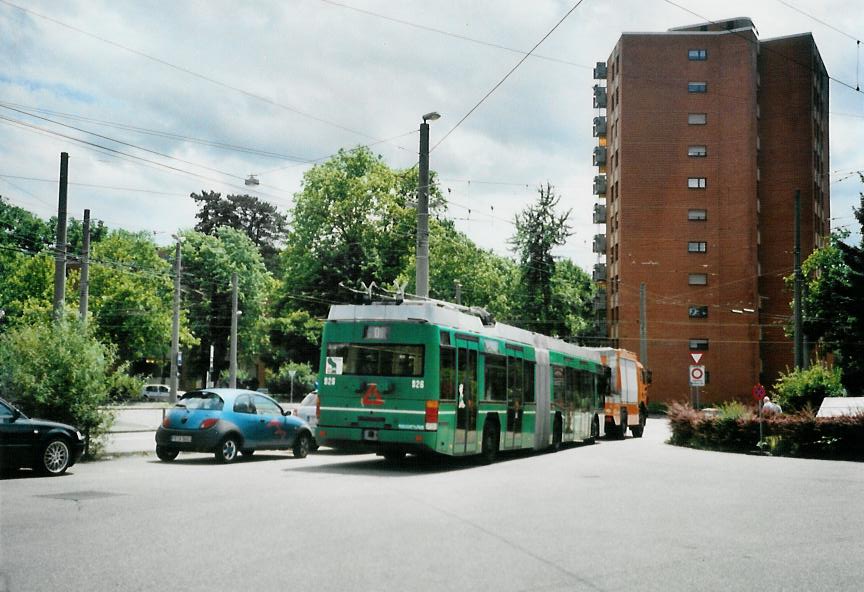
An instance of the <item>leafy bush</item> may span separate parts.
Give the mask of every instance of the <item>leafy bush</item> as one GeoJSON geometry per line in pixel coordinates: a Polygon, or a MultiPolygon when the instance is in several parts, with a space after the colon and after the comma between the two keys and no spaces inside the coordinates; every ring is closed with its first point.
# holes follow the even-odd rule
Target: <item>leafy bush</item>
{"type": "Polygon", "coordinates": [[[140,377],[132,376],[125,373],[128,369],[128,365],[124,364],[111,376],[109,381],[108,400],[114,403],[138,400],[142,398],[142,393],[144,382],[140,377]]]}
{"type": "Polygon", "coordinates": [[[723,420],[736,420],[747,416],[753,413],[752,409],[743,403],[734,400],[718,404],[718,419],[723,420]]]}
{"type": "Polygon", "coordinates": [[[823,364],[818,363],[805,370],[798,369],[781,375],[773,387],[773,395],[776,400],[786,412],[802,411],[808,408],[818,409],[824,397],[838,397],[845,396],[839,369],[832,369],[823,364]]]}
{"type": "Polygon", "coordinates": [[[114,373],[112,368],[115,358],[114,349],[99,342],[90,331],[74,321],[51,322],[47,321],[25,326],[17,326],[0,337],[0,389],[6,397],[16,402],[29,415],[70,424],[89,434],[93,445],[105,431],[112,420],[111,414],[99,409],[108,401],[108,394],[114,373]]]}
{"type": "Polygon", "coordinates": [[[665,415],[667,412],[667,404],[660,402],[648,402],[648,413],[651,415],[665,415]]]}
{"type": "Polygon", "coordinates": [[[278,393],[283,397],[288,396],[291,391],[291,380],[290,371],[295,371],[293,391],[295,401],[299,400],[308,393],[314,390],[317,376],[312,370],[310,365],[306,363],[292,363],[283,364],[275,375],[269,378],[267,382],[268,387],[272,393],[278,393]]]}
{"type": "MultiPolygon", "coordinates": [[[[238,368],[236,372],[236,380],[237,388],[242,388],[253,389],[257,388],[257,382],[248,371],[242,368],[238,368]]],[[[228,387],[230,383],[230,369],[223,369],[219,375],[218,386],[224,387],[228,387]]]]}
{"type": "MultiPolygon", "coordinates": [[[[774,455],[834,459],[864,460],[864,414],[843,417],[817,418],[811,409],[791,414],[781,414],[761,419],[766,449],[774,455]]],[[[695,410],[687,404],[675,403],[669,406],[668,416],[672,430],[671,444],[705,449],[735,452],[749,452],[758,449],[760,430],[760,419],[754,411],[743,406],[728,405],[725,414],[721,405],[721,412],[714,416],[695,410]]]]}

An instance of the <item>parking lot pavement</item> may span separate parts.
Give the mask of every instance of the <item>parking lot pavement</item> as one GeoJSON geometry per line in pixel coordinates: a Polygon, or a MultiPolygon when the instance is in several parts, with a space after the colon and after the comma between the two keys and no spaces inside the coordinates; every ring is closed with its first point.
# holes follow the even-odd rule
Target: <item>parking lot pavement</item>
{"type": "Polygon", "coordinates": [[[155,431],[160,424],[169,405],[151,404],[142,405],[133,405],[109,408],[115,416],[114,422],[105,438],[103,452],[107,455],[116,455],[155,452],[155,431]]]}

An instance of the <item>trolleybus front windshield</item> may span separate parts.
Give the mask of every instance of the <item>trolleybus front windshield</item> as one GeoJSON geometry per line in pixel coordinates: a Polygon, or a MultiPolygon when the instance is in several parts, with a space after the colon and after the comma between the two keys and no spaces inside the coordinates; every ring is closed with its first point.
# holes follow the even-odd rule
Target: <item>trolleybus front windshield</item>
{"type": "Polygon", "coordinates": [[[327,356],[342,358],[343,362],[342,374],[348,375],[377,376],[414,377],[422,377],[424,369],[424,345],[384,344],[332,343],[327,345],[327,356]]]}

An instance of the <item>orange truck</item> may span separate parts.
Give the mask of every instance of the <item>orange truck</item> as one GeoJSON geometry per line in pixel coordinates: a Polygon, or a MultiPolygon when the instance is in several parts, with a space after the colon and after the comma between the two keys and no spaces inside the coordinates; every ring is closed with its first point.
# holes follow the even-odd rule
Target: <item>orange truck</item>
{"type": "Polygon", "coordinates": [[[601,356],[601,363],[610,369],[610,387],[605,399],[604,411],[605,419],[605,434],[609,437],[621,439],[625,437],[628,427],[635,438],[642,437],[646,423],[648,410],[648,385],[650,381],[650,373],[645,369],[635,353],[623,349],[603,348],[596,348],[601,356]]]}

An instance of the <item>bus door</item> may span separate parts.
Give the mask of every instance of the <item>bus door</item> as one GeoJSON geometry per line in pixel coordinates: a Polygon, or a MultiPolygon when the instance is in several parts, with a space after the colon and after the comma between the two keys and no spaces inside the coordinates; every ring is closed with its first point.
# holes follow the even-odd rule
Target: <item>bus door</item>
{"type": "Polygon", "coordinates": [[[454,454],[458,455],[477,452],[477,417],[478,413],[477,396],[477,351],[466,347],[457,341],[457,357],[456,428],[454,434],[454,454]]]}
{"type": "Polygon", "coordinates": [[[522,432],[524,409],[524,384],[523,359],[510,356],[508,360],[507,377],[508,386],[507,395],[507,422],[504,448],[509,449],[522,447],[522,432]]]}

